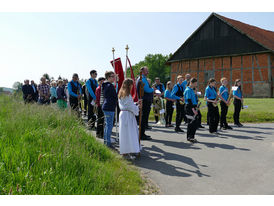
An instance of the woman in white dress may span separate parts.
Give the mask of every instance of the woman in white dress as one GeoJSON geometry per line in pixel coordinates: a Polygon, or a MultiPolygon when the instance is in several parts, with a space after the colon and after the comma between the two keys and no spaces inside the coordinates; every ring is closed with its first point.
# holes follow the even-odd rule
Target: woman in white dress
{"type": "Polygon", "coordinates": [[[139,101],[139,107],[135,104],[134,105],[133,99],[130,93],[130,92],[133,87],[133,80],[128,78],[126,78],[123,82],[123,83],[118,95],[120,111],[119,118],[119,136],[120,154],[127,156],[131,159],[135,159],[133,155],[140,152],[141,147],[139,144],[139,133],[135,115],[136,116],[138,116],[139,112],[139,108],[140,107],[141,107],[141,101],[139,101]]]}

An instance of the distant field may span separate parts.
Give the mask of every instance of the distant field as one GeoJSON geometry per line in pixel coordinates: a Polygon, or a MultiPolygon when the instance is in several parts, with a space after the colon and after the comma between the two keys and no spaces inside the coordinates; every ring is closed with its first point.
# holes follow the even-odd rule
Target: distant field
{"type": "MultiPolygon", "coordinates": [[[[272,98],[246,98],[244,101],[244,105],[248,105],[248,108],[246,109],[241,110],[240,117],[240,121],[244,123],[248,123],[246,122],[252,123],[273,122],[274,122],[274,99],[272,98]]],[[[202,117],[202,122],[206,122],[207,109],[205,101],[201,99],[202,103],[201,107],[204,107],[201,109],[202,117]]],[[[233,118],[234,108],[233,101],[229,107],[229,109],[227,117],[228,122],[233,123],[233,118]]],[[[155,120],[154,117],[153,110],[151,110],[150,116],[150,120],[155,120]]],[[[173,121],[175,121],[176,109],[173,114],[173,121]]],[[[219,104],[219,114],[221,111],[220,105],[219,104]]]]}
{"type": "Polygon", "coordinates": [[[67,112],[62,112],[49,106],[29,105],[25,105],[21,102],[6,96],[0,95],[0,195],[9,194],[47,194],[51,195],[56,194],[68,194],[66,195],[81,194],[89,195],[94,194],[100,195],[107,194],[141,194],[144,186],[144,181],[141,177],[138,171],[121,158],[119,155],[112,152],[93,137],[86,133],[84,126],[75,117],[67,112]]]}

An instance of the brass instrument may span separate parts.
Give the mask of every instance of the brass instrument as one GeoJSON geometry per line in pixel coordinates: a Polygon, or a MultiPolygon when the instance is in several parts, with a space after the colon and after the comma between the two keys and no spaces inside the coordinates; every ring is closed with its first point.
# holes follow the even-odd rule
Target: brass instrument
{"type": "Polygon", "coordinates": [[[212,105],[215,107],[217,107],[219,102],[220,102],[218,93],[215,100],[216,101],[218,101],[216,103],[212,102],[212,105]]]}
{"type": "Polygon", "coordinates": [[[232,98],[233,94],[232,96],[233,91],[231,89],[229,95],[227,102],[228,100],[227,106],[229,107],[231,103],[232,98]]]}

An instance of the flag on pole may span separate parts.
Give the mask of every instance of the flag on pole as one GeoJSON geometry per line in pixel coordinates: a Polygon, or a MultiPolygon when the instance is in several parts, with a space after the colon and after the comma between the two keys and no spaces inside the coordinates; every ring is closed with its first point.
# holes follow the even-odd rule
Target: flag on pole
{"type": "Polygon", "coordinates": [[[130,67],[131,76],[131,80],[132,79],[134,83],[133,82],[133,87],[131,93],[131,94],[135,103],[136,101],[137,103],[138,99],[136,85],[136,83],[132,67],[129,59],[127,55],[126,57],[130,67]]]}
{"type": "MultiPolygon", "coordinates": [[[[118,75],[118,93],[120,89],[124,80],[124,73],[121,60],[122,59],[118,58],[114,60],[114,64],[115,68],[114,70],[116,75],[118,75]]],[[[110,62],[113,67],[113,60],[110,62]]]]}

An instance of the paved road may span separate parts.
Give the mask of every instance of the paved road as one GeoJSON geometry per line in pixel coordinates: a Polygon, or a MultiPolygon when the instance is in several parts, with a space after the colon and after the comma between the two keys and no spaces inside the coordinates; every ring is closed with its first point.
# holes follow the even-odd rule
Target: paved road
{"type": "MultiPolygon", "coordinates": [[[[172,128],[167,129],[157,125],[151,124],[154,128],[146,133],[154,139],[151,141],[142,141],[143,149],[141,155],[141,159],[134,163],[150,178],[159,186],[162,194],[255,194],[270,194],[274,195],[274,124],[246,124],[241,128],[234,128],[234,130],[224,131],[218,137],[210,135],[207,127],[197,131],[196,139],[200,142],[195,144],[191,144],[187,142],[185,133],[175,134],[172,128]]],[[[186,130],[186,126],[182,126],[182,129],[186,130]]]]}

